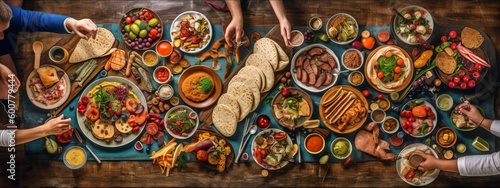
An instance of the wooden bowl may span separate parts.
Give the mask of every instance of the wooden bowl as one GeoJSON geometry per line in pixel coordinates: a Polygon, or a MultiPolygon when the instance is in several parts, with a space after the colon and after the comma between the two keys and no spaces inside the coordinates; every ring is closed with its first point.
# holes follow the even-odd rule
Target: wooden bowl
{"type": "Polygon", "coordinates": [[[304,91],[300,89],[291,87],[286,88],[290,91],[291,95],[291,96],[286,98],[279,92],[275,95],[271,103],[272,105],[272,115],[278,124],[282,126],[283,127],[290,128],[282,123],[277,117],[275,113],[275,110],[273,106],[279,102],[281,102],[288,98],[293,98],[292,96],[296,95],[300,95],[305,102],[307,102],[310,109],[310,111],[309,116],[304,116],[299,119],[295,119],[300,121],[295,121],[295,127],[299,127],[302,126],[303,122],[310,119],[312,117],[313,111],[313,103],[311,97],[304,91]]]}
{"type": "MultiPolygon", "coordinates": [[[[226,157],[226,163],[225,161],[226,169],[225,167],[226,170],[232,165],[235,158],[235,152],[232,146],[227,138],[215,132],[210,130],[198,129],[194,134],[192,137],[191,142],[198,142],[199,140],[199,135],[201,134],[208,133],[215,136],[217,140],[223,140],[226,142],[226,146],[229,146],[231,150],[231,153],[227,156],[226,157]]],[[[211,170],[217,171],[217,166],[213,165],[209,164],[211,163],[199,161],[203,166],[211,170]]],[[[193,154],[196,154],[196,151],[194,151],[193,154]]]]}
{"type": "Polygon", "coordinates": [[[457,139],[457,135],[454,130],[449,127],[443,127],[439,129],[436,134],[436,140],[439,146],[443,147],[444,148],[449,148],[456,144],[457,139]]]}
{"type": "MultiPolygon", "coordinates": [[[[155,46],[161,39],[163,35],[164,27],[163,21],[161,19],[158,15],[158,14],[151,10],[152,9],[144,8],[135,8],[130,10],[124,15],[120,18],[119,27],[120,34],[125,44],[131,48],[137,50],[146,50],[151,48],[155,46]],[[160,24],[160,28],[161,30],[157,33],[160,35],[150,42],[150,46],[141,48],[138,47],[138,45],[133,46],[128,41],[129,38],[125,36],[125,32],[121,32],[124,30],[124,26],[127,25],[126,20],[127,16],[132,16],[139,13],[139,12],[143,10],[144,9],[148,11],[148,12],[152,14],[154,18],[158,19],[158,23],[160,24]]],[[[136,38],[139,38],[138,34],[136,38]]]]}
{"type": "Polygon", "coordinates": [[[222,92],[222,83],[220,78],[218,74],[213,70],[209,67],[204,65],[196,65],[198,66],[193,66],[185,70],[180,76],[178,82],[178,88],[177,90],[182,100],[189,106],[196,108],[205,108],[211,106],[216,101],[217,101],[220,96],[222,92]],[[206,73],[211,76],[211,77],[213,81],[213,90],[210,96],[206,99],[200,102],[193,101],[186,97],[186,96],[182,91],[182,85],[186,78],[187,78],[191,75],[198,72],[202,72],[206,73]]]}

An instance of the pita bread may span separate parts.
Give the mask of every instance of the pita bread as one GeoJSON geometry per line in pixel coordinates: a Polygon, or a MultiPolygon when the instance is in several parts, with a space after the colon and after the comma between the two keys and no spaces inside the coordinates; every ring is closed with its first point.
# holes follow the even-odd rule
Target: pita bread
{"type": "Polygon", "coordinates": [[[107,52],[111,49],[115,41],[115,38],[112,33],[108,30],[104,28],[98,28],[97,30],[95,39],[91,38],[87,40],[83,39],[80,39],[75,48],[69,59],[69,63],[76,63],[88,60],[94,58],[103,56],[107,52]]]}
{"type": "Polygon", "coordinates": [[[273,44],[277,50],[278,54],[278,66],[276,72],[280,71],[284,69],[288,66],[290,61],[288,56],[281,47],[278,43],[273,40],[271,40],[273,44]]]}
{"type": "Polygon", "coordinates": [[[438,68],[446,74],[451,74],[455,71],[456,67],[456,62],[454,58],[443,51],[444,52],[439,52],[436,57],[436,63],[438,68]]]}
{"type": "Polygon", "coordinates": [[[101,56],[102,57],[110,55],[115,51],[118,49],[116,48],[111,48],[111,49],[106,52],[106,53],[101,56]]]}
{"type": "Polygon", "coordinates": [[[240,82],[248,86],[251,90],[253,94],[254,99],[251,111],[254,111],[258,106],[260,102],[260,94],[261,96],[260,89],[260,85],[258,85],[253,81],[257,80],[261,80],[259,79],[261,78],[255,79],[255,77],[259,77],[258,75],[252,76],[245,74],[238,74],[234,77],[233,77],[229,83],[229,85],[236,82],[240,82]]]}
{"type": "Polygon", "coordinates": [[[462,43],[465,47],[473,49],[479,48],[482,44],[484,40],[484,39],[480,32],[472,28],[468,27],[464,27],[464,28],[461,32],[461,37],[462,43]]]}
{"type": "Polygon", "coordinates": [[[272,39],[266,38],[261,38],[254,44],[253,51],[255,53],[260,57],[261,57],[265,60],[270,63],[273,69],[271,70],[276,71],[277,71],[278,67],[278,53],[276,48],[272,42],[272,39]]]}
{"type": "Polygon", "coordinates": [[[237,120],[239,120],[240,110],[238,102],[236,98],[230,94],[228,93],[223,93],[219,98],[217,104],[223,104],[228,106],[235,115],[237,120]]]}
{"type": "Polygon", "coordinates": [[[212,113],[212,117],[213,123],[216,129],[223,135],[227,137],[233,136],[236,131],[237,127],[237,119],[230,107],[224,104],[217,104],[214,108],[212,113]]]}
{"type": "Polygon", "coordinates": [[[227,92],[233,96],[237,96],[237,101],[239,105],[241,111],[240,112],[239,121],[242,121],[250,112],[253,106],[253,94],[251,90],[248,86],[243,83],[239,82],[234,82],[233,84],[228,86],[227,92]]]}
{"type": "Polygon", "coordinates": [[[243,70],[244,68],[249,69],[251,68],[245,68],[248,67],[255,67],[263,72],[264,76],[265,76],[265,80],[262,80],[265,82],[265,86],[263,90],[260,91],[262,92],[266,92],[270,90],[274,86],[275,76],[274,72],[270,64],[265,62],[267,61],[266,60],[259,56],[255,54],[250,54],[252,55],[249,55],[246,62],[246,66],[241,69],[243,70]]]}

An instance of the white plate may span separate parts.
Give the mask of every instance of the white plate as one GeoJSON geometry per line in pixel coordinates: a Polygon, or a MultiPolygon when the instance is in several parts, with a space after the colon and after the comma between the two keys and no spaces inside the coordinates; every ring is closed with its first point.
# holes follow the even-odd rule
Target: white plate
{"type": "Polygon", "coordinates": [[[185,18],[188,14],[191,14],[193,17],[197,14],[204,18],[207,22],[207,23],[209,30],[209,37],[210,37],[206,44],[201,47],[202,48],[197,48],[194,50],[186,51],[186,50],[182,48],[177,48],[180,50],[186,53],[197,53],[203,50],[209,45],[211,40],[212,40],[213,34],[213,29],[211,24],[209,20],[206,16],[199,12],[195,11],[186,11],[177,16],[173,21],[171,25],[170,32],[170,36],[172,43],[174,42],[174,38],[172,34],[173,28],[175,27],[174,25],[176,22],[181,20],[181,18],[185,18]]]}
{"type": "Polygon", "coordinates": [[[295,83],[300,87],[308,91],[313,92],[322,92],[330,88],[335,85],[340,74],[340,66],[338,57],[337,57],[333,51],[324,45],[322,44],[312,44],[301,49],[296,53],[295,54],[292,59],[291,64],[290,72],[292,73],[292,77],[295,83]],[[333,56],[334,60],[336,61],[336,65],[331,74],[333,74],[334,78],[333,82],[330,85],[324,86],[317,88],[313,86],[308,86],[297,79],[295,66],[295,62],[299,55],[300,55],[315,47],[320,47],[325,49],[329,54],[333,56]]]}
{"type": "MultiPolygon", "coordinates": [[[[401,171],[404,167],[403,162],[403,158],[401,158],[396,161],[396,167],[397,173],[401,179],[410,185],[415,186],[424,186],[429,184],[433,182],[438,176],[440,172],[440,170],[438,169],[429,176],[427,177],[430,179],[427,179],[419,184],[416,184],[412,182],[407,180],[401,173],[401,171]]],[[[399,158],[401,154],[401,153],[406,150],[415,147],[427,147],[437,159],[438,157],[438,156],[436,152],[433,149],[426,145],[421,143],[415,143],[405,147],[398,155],[399,158]]]]}
{"type": "MultiPolygon", "coordinates": [[[[256,158],[252,155],[253,158],[255,162],[256,163],[263,168],[269,170],[277,170],[282,168],[286,166],[289,162],[290,161],[286,158],[282,158],[279,165],[275,166],[265,166],[257,162],[256,158]]],[[[256,146],[255,139],[256,137],[265,133],[270,133],[268,132],[274,131],[274,133],[275,133],[285,132],[281,130],[274,128],[269,128],[258,133],[254,138],[252,142],[252,154],[255,149],[254,149],[256,146]]],[[[288,134],[287,135],[286,139],[289,145],[293,148],[293,144],[288,134]]],[[[264,160],[264,156],[263,159],[261,160],[264,160]]]]}
{"type": "MultiPolygon", "coordinates": [[[[76,113],[78,124],[84,136],[95,144],[104,147],[111,148],[115,148],[123,146],[128,144],[132,142],[138,138],[145,127],[145,125],[140,125],[140,131],[137,133],[121,134],[123,138],[122,142],[118,143],[114,141],[114,139],[109,142],[95,138],[91,130],[87,129],[84,123],[86,116],[79,114],[75,109],[76,113]]],[[[140,103],[144,105],[144,110],[148,111],[147,104],[146,106],[147,102],[142,92],[135,84],[128,80],[124,78],[115,76],[109,76],[95,81],[88,85],[82,93],[82,96],[88,94],[88,92],[98,85],[106,81],[111,82],[116,82],[128,84],[131,88],[131,89],[137,96],[140,102],[140,103]]],[[[81,95],[79,99],[81,101],[81,95]]],[[[87,109],[88,111],[88,106],[87,109]]]]}
{"type": "MultiPolygon", "coordinates": [[[[432,16],[427,10],[419,6],[413,5],[402,8],[403,9],[399,10],[400,14],[403,10],[409,10],[415,8],[422,9],[426,12],[425,13],[423,17],[428,20],[429,20],[429,28],[432,28],[432,32],[428,35],[425,35],[421,37],[426,41],[434,32],[434,24],[432,16]]],[[[395,33],[400,40],[405,43],[411,45],[418,45],[419,43],[417,42],[413,43],[409,42],[406,38],[403,37],[395,31],[395,33]]],[[[399,25],[398,27],[397,22],[398,17],[396,15],[394,19],[393,26],[394,30],[395,30],[399,29],[399,25]]]]}
{"type": "Polygon", "coordinates": [[[56,69],[56,71],[63,71],[64,73],[63,77],[61,78],[65,80],[65,92],[60,100],[54,104],[48,105],[38,102],[34,99],[34,95],[31,90],[29,85],[30,81],[29,81],[32,77],[37,76],[38,78],[38,74],[36,70],[34,70],[29,74],[26,85],[26,91],[29,98],[32,103],[36,106],[42,109],[49,110],[51,110],[60,107],[68,99],[71,92],[71,85],[69,77],[62,69],[56,66],[48,64],[46,64],[41,66],[41,67],[48,66],[52,67],[56,69]]]}
{"type": "MultiPolygon", "coordinates": [[[[433,132],[437,125],[437,120],[438,116],[436,111],[433,105],[430,105],[432,104],[425,100],[424,101],[424,105],[431,107],[431,111],[434,113],[435,117],[435,119],[433,121],[433,127],[431,131],[427,133],[422,136],[417,136],[408,134],[408,133],[405,129],[404,131],[405,133],[413,137],[418,138],[426,137],[427,136],[433,132]]],[[[403,111],[404,109],[404,107],[408,105],[412,102],[416,100],[423,100],[421,99],[415,99],[408,101],[402,108],[403,111]]],[[[399,122],[401,127],[403,130],[402,124],[404,123],[401,118],[401,116],[400,115],[399,122]]],[[[400,112],[399,115],[401,114],[400,112]]]]}

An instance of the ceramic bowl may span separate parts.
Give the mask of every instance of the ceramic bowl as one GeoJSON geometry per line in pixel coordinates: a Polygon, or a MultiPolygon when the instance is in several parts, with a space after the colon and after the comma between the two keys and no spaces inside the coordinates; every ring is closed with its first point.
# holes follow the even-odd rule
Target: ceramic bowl
{"type": "Polygon", "coordinates": [[[325,140],[323,136],[317,133],[311,133],[307,135],[303,142],[304,146],[304,147],[308,153],[313,154],[318,154],[322,152],[325,147],[325,140]],[[310,148],[309,144],[307,143],[311,140],[308,139],[311,139],[318,138],[318,136],[321,140],[322,147],[318,150],[311,150],[316,148],[310,148]]]}
{"type": "Polygon", "coordinates": [[[355,18],[352,16],[346,13],[338,13],[334,15],[329,19],[325,28],[326,28],[326,32],[330,40],[335,43],[340,45],[344,45],[349,44],[354,41],[357,37],[359,33],[359,26],[355,18]],[[346,41],[337,40],[334,36],[330,35],[329,29],[332,28],[332,24],[335,19],[336,18],[340,16],[346,16],[352,20],[353,20],[355,29],[355,33],[353,38],[345,40],[346,41]]]}
{"type": "Polygon", "coordinates": [[[358,50],[354,48],[350,48],[350,49],[345,50],[343,54],[342,53],[341,61],[342,59],[342,64],[347,70],[354,71],[359,70],[363,65],[364,61],[364,57],[362,53],[358,50]],[[360,60],[359,66],[354,67],[352,66],[348,66],[347,67],[346,62],[353,61],[354,57],[350,57],[351,53],[353,53],[357,55],[357,57],[356,58],[360,60]],[[345,55],[349,55],[350,58],[347,58],[345,57],[349,57],[345,55]]]}
{"type": "Polygon", "coordinates": [[[362,84],[363,83],[365,78],[364,77],[363,73],[359,71],[354,71],[350,73],[348,77],[348,81],[351,85],[356,86],[358,86],[362,84]],[[357,74],[361,75],[361,81],[358,83],[354,83],[352,80],[353,76],[355,75],[357,74]]]}
{"type": "Polygon", "coordinates": [[[149,67],[153,67],[157,65],[160,60],[159,61],[159,56],[156,51],[152,50],[148,50],[144,51],[141,58],[142,58],[142,62],[147,66],[149,67]]]}
{"type": "Polygon", "coordinates": [[[64,151],[63,160],[64,164],[69,168],[73,170],[79,169],[85,165],[87,161],[87,157],[88,157],[86,152],[82,147],[78,146],[72,146],[68,148],[67,148],[65,152],[64,151]],[[80,158],[80,161],[83,154],[83,162],[79,163],[74,163],[76,159],[80,158]]]}
{"type": "Polygon", "coordinates": [[[194,110],[189,107],[185,105],[178,105],[176,106],[171,108],[166,114],[164,119],[166,128],[168,134],[177,139],[187,139],[189,138],[195,133],[199,126],[199,117],[194,110]],[[183,134],[180,135],[175,133],[174,132],[171,128],[172,125],[170,121],[176,120],[171,118],[175,118],[178,117],[185,117],[184,120],[188,120],[193,122],[191,123],[194,123],[194,126],[192,130],[183,134]],[[171,116],[171,114],[176,113],[181,113],[182,110],[186,110],[186,112],[190,115],[184,116],[186,115],[175,116],[171,116]]]}
{"type": "Polygon", "coordinates": [[[387,116],[385,120],[383,121],[381,126],[383,131],[387,133],[388,134],[393,134],[397,132],[399,128],[399,121],[395,118],[391,116],[387,116]],[[386,123],[389,124],[391,123],[392,120],[394,122],[393,126],[386,125],[386,123]],[[393,127],[390,131],[388,128],[388,127],[393,127]]]}
{"type": "MultiPolygon", "coordinates": [[[[338,137],[332,141],[331,146],[330,145],[331,152],[335,158],[340,159],[345,159],[351,155],[352,151],[352,145],[350,141],[347,138],[343,137],[338,137]],[[335,145],[340,141],[342,141],[347,143],[348,148],[345,148],[348,150],[346,155],[341,155],[343,156],[338,155],[338,153],[334,151],[336,150],[335,145]]],[[[339,149],[341,148],[336,148],[339,149]]]]}
{"type": "Polygon", "coordinates": [[[173,76],[170,70],[170,69],[165,66],[159,66],[154,70],[153,75],[153,77],[155,81],[159,84],[168,84],[172,82],[173,78],[173,76]]]}

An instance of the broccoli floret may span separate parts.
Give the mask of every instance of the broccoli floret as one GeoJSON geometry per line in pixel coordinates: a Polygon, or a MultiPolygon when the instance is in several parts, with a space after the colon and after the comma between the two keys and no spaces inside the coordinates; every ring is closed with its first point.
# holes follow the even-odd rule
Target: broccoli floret
{"type": "Polygon", "coordinates": [[[199,80],[199,85],[201,86],[200,89],[202,93],[208,93],[212,90],[213,86],[213,84],[211,80],[209,78],[205,77],[199,80]]]}

